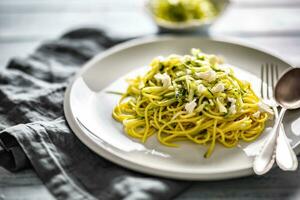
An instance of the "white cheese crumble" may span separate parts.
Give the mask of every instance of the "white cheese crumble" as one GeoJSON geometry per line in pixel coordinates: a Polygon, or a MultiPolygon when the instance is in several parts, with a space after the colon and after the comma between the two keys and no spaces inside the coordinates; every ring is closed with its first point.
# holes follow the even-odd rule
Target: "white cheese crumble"
{"type": "Polygon", "coordinates": [[[224,84],[220,83],[217,84],[210,90],[214,93],[222,92],[226,89],[225,88],[224,84]]]}
{"type": "Polygon", "coordinates": [[[206,90],[206,88],[203,84],[199,84],[197,87],[197,91],[201,94],[206,90]]]}
{"type": "Polygon", "coordinates": [[[216,80],[217,76],[216,78],[216,72],[213,70],[209,70],[205,72],[200,72],[196,73],[196,75],[197,77],[205,80],[209,82],[211,82],[215,80],[216,80]]]}
{"type": "Polygon", "coordinates": [[[227,98],[229,102],[234,103],[236,103],[236,99],[234,98],[229,97],[227,98]]]}
{"type": "Polygon", "coordinates": [[[181,57],[180,61],[182,62],[186,62],[191,61],[192,57],[191,59],[191,56],[187,55],[183,55],[185,56],[181,57]]]}
{"type": "Polygon", "coordinates": [[[154,77],[157,81],[161,81],[163,83],[163,87],[169,88],[172,84],[171,83],[171,78],[167,73],[161,74],[162,73],[157,73],[154,77]]]}
{"type": "Polygon", "coordinates": [[[139,83],[139,89],[143,89],[145,86],[144,82],[143,81],[139,83]]]}
{"type": "Polygon", "coordinates": [[[236,112],[236,107],[235,102],[236,104],[236,99],[234,98],[229,97],[227,98],[228,100],[231,104],[231,106],[229,108],[229,113],[232,114],[236,114],[237,110],[236,112]]]}
{"type": "Polygon", "coordinates": [[[231,65],[227,64],[221,64],[220,66],[219,64],[219,68],[223,71],[225,71],[223,72],[227,75],[230,74],[231,70],[230,67],[233,67],[231,65]]]}
{"type": "Polygon", "coordinates": [[[192,113],[197,105],[196,103],[196,99],[194,99],[194,100],[190,102],[185,104],[185,109],[188,113],[192,113]]]}
{"type": "Polygon", "coordinates": [[[176,5],[179,3],[179,0],[170,0],[169,2],[171,3],[169,4],[176,5]]]}
{"type": "Polygon", "coordinates": [[[227,113],[227,109],[226,108],[221,102],[219,98],[216,99],[216,100],[218,108],[221,113],[227,113]]]}
{"type": "Polygon", "coordinates": [[[253,117],[258,118],[259,118],[261,113],[262,112],[258,111],[253,114],[252,115],[253,117]]]}
{"type": "Polygon", "coordinates": [[[200,49],[192,48],[191,51],[192,54],[196,56],[198,54],[202,51],[198,50],[200,49]]]}
{"type": "Polygon", "coordinates": [[[230,107],[229,108],[229,113],[232,114],[236,114],[237,110],[236,112],[236,105],[232,103],[230,107]]]}
{"type": "Polygon", "coordinates": [[[272,115],[274,115],[274,113],[272,109],[266,104],[264,102],[260,101],[258,104],[259,110],[261,112],[266,112],[272,115]]]}
{"type": "Polygon", "coordinates": [[[159,56],[155,58],[157,59],[161,62],[167,61],[166,60],[166,58],[162,56],[159,56]]]}
{"type": "Polygon", "coordinates": [[[202,83],[202,81],[201,80],[197,80],[194,82],[198,85],[202,83]]]}

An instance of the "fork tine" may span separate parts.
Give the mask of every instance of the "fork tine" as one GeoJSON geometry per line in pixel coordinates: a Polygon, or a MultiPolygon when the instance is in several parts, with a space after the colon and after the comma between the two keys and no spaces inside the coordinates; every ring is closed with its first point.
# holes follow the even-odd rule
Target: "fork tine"
{"type": "Polygon", "coordinates": [[[266,65],[266,88],[267,92],[266,90],[267,97],[269,100],[271,96],[270,95],[270,88],[269,90],[270,82],[270,75],[269,77],[270,71],[269,73],[270,69],[268,62],[266,65]]]}
{"type": "Polygon", "coordinates": [[[275,81],[276,79],[276,83],[279,78],[279,72],[278,65],[276,65],[275,68],[275,73],[276,78],[275,81]]]}
{"type": "Polygon", "coordinates": [[[264,76],[264,68],[265,68],[263,64],[262,63],[261,70],[261,94],[262,100],[265,96],[264,95],[264,81],[265,83],[264,76]]]}
{"type": "Polygon", "coordinates": [[[275,68],[274,64],[271,63],[271,78],[270,93],[270,97],[273,97],[273,93],[275,86],[276,79],[275,74],[275,69],[273,68],[275,68]]]}
{"type": "Polygon", "coordinates": [[[267,98],[268,93],[267,84],[268,81],[267,66],[268,65],[264,64],[262,66],[262,86],[261,84],[262,92],[262,98],[266,100],[267,98]]]}
{"type": "Polygon", "coordinates": [[[275,86],[275,77],[274,66],[271,62],[271,64],[268,64],[268,74],[267,72],[268,80],[267,88],[268,94],[268,99],[272,99],[273,97],[273,90],[275,86]]]}
{"type": "Polygon", "coordinates": [[[273,85],[273,92],[274,94],[275,87],[279,77],[279,75],[278,70],[279,72],[278,66],[279,65],[275,64],[273,66],[273,71],[274,71],[272,76],[273,78],[273,82],[274,80],[273,85]]]}

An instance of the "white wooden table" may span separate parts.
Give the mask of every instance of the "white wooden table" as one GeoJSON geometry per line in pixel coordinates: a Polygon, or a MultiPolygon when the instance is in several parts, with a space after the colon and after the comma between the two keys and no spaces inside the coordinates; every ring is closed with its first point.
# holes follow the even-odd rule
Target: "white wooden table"
{"type": "MultiPolygon", "coordinates": [[[[4,66],[11,57],[24,56],[33,51],[41,41],[54,39],[68,30],[80,27],[104,27],[112,34],[122,37],[134,37],[157,33],[157,28],[148,17],[142,8],[143,0],[70,0],[66,1],[56,0],[0,0],[0,68],[4,66]]],[[[300,66],[300,0],[232,0],[232,3],[222,18],[209,30],[209,35],[213,37],[225,37],[253,44],[284,57],[296,66],[300,66]]],[[[185,193],[179,196],[179,200],[207,199],[300,199],[300,172],[283,173],[276,169],[266,176],[262,177],[249,177],[241,179],[237,185],[235,180],[215,182],[198,182],[185,193]]],[[[0,168],[0,199],[19,200],[41,200],[54,199],[32,170],[28,170],[17,173],[12,173],[0,168]]]]}

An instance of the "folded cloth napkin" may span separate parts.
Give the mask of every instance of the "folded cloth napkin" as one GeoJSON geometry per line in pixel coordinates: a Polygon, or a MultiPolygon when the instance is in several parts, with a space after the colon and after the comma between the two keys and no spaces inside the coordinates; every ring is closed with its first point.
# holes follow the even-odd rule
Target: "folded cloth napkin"
{"type": "Polygon", "coordinates": [[[133,172],[118,166],[102,158],[91,151],[78,140],[67,125],[63,111],[63,102],[65,89],[74,74],[80,66],[96,54],[121,41],[109,37],[102,31],[95,29],[79,29],[66,34],[59,39],[42,44],[33,54],[24,59],[14,59],[10,62],[5,70],[0,71],[0,143],[4,149],[0,153],[0,165],[12,171],[16,171],[32,166],[38,175],[53,195],[58,199],[99,199],[103,200],[118,199],[134,200],[139,199],[160,199],[164,200],[171,199],[185,189],[190,183],[148,176],[133,172]]]}

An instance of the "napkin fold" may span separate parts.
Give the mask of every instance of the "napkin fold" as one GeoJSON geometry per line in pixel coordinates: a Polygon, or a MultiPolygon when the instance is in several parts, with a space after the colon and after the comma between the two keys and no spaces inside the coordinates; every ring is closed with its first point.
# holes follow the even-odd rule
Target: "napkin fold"
{"type": "Polygon", "coordinates": [[[63,111],[64,92],[75,72],[88,60],[98,53],[122,41],[120,39],[108,37],[102,30],[85,28],[72,31],[56,40],[47,42],[38,47],[36,51],[25,59],[12,59],[6,68],[0,72],[0,144],[4,148],[0,152],[0,165],[11,171],[18,171],[28,167],[32,167],[53,195],[58,199],[99,199],[103,200],[124,199],[128,200],[147,199],[160,199],[164,200],[171,199],[185,189],[190,183],[148,176],[125,169],[114,164],[95,154],[79,141],[67,125],[63,111]]]}

